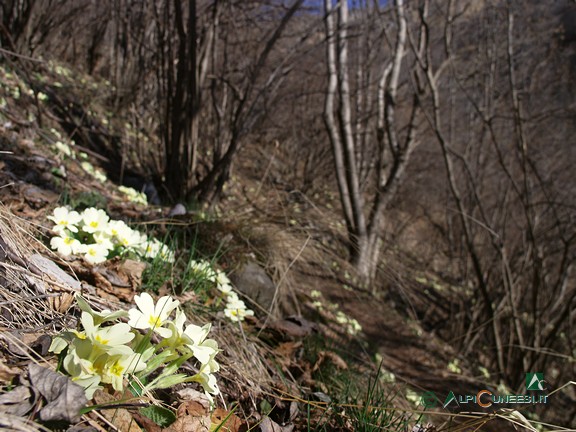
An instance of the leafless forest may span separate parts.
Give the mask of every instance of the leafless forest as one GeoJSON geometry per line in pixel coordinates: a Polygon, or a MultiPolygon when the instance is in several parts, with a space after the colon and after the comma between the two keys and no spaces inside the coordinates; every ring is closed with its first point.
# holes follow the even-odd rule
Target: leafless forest
{"type": "MultiPolygon", "coordinates": [[[[382,253],[393,247],[455,288],[441,300],[438,333],[458,347],[463,356],[474,356],[513,389],[523,385],[525,372],[544,371],[550,386],[557,387],[575,378],[576,334],[576,147],[576,6],[570,1],[509,0],[394,0],[385,5],[376,1],[232,0],[60,0],[4,0],[0,8],[2,60],[34,74],[35,60],[55,58],[110,82],[115,94],[109,104],[116,115],[137,119],[140,129],[121,145],[115,137],[96,137],[88,114],[59,92],[63,121],[75,140],[109,158],[108,172],[134,172],[154,182],[164,201],[218,202],[246,146],[258,145],[266,153],[278,152],[281,163],[270,182],[314,200],[328,190],[337,194],[347,237],[341,250],[358,270],[358,286],[375,291],[373,283],[387,273],[382,253]]],[[[41,90],[50,94],[49,84],[41,90]]]]}

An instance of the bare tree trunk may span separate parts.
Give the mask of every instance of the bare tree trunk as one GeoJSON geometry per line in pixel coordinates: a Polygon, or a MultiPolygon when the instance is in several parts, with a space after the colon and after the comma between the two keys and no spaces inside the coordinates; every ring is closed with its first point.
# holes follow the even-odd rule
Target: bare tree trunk
{"type": "Polygon", "coordinates": [[[334,103],[337,95],[339,77],[338,68],[338,45],[336,17],[331,0],[325,0],[324,4],[325,6],[326,17],[325,21],[327,40],[327,52],[328,84],[324,112],[324,119],[329,135],[335,163],[335,171],[349,239],[351,246],[355,243],[354,239],[356,231],[353,213],[353,206],[348,181],[346,174],[347,168],[344,155],[344,145],[339,130],[339,126],[336,120],[334,103]]]}
{"type": "MultiPolygon", "coordinates": [[[[411,154],[416,144],[417,99],[413,98],[407,133],[402,139],[397,135],[401,127],[395,113],[401,72],[405,57],[405,49],[407,34],[407,20],[403,0],[397,0],[394,5],[398,28],[390,62],[384,64],[378,72],[380,76],[378,88],[377,121],[377,133],[375,139],[368,140],[371,124],[358,120],[367,101],[371,100],[371,87],[359,87],[353,96],[350,87],[349,64],[349,37],[347,31],[349,19],[349,9],[346,1],[337,2],[335,10],[330,0],[324,0],[325,13],[326,51],[328,78],[324,111],[324,120],[333,152],[336,176],[349,239],[350,259],[364,284],[375,276],[378,263],[384,211],[396,193],[403,177],[411,154]],[[374,182],[376,191],[367,204],[364,189],[364,169],[358,169],[374,162],[357,159],[370,157],[371,151],[364,151],[367,147],[378,148],[374,182]],[[357,120],[353,122],[352,106],[356,108],[357,120]]],[[[362,64],[357,64],[357,76],[363,76],[362,64]]]]}

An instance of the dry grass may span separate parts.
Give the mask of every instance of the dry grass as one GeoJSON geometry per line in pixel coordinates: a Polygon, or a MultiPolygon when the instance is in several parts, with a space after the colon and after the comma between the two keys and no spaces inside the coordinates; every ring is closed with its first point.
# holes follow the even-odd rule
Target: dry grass
{"type": "Polygon", "coordinates": [[[0,326],[8,329],[28,331],[54,328],[64,321],[67,300],[74,289],[61,281],[56,280],[38,266],[35,262],[41,264],[41,254],[50,254],[46,248],[36,237],[39,233],[39,229],[31,223],[15,216],[4,206],[0,205],[0,326]]]}

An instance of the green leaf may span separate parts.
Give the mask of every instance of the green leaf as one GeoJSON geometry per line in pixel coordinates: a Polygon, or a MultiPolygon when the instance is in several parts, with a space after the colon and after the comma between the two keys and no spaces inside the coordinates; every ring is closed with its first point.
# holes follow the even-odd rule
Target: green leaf
{"type": "Polygon", "coordinates": [[[166,427],[173,423],[176,419],[176,416],[174,412],[166,408],[158,406],[153,405],[148,407],[142,408],[138,411],[144,416],[149,418],[155,423],[161,427],[166,427]]]}
{"type": "Polygon", "coordinates": [[[269,415],[273,408],[271,404],[265,399],[263,399],[260,404],[260,413],[263,415],[269,415]]]}
{"type": "Polygon", "coordinates": [[[145,377],[154,371],[162,365],[172,354],[172,350],[166,350],[159,354],[154,356],[146,363],[146,368],[138,373],[135,375],[141,379],[145,377]]]}
{"type": "Polygon", "coordinates": [[[128,389],[133,395],[138,397],[143,395],[146,384],[148,384],[148,380],[145,378],[141,378],[143,379],[136,379],[129,381],[128,388],[128,389]]]}
{"type": "Polygon", "coordinates": [[[161,376],[157,378],[145,387],[150,391],[156,389],[161,389],[168,388],[181,383],[187,382],[188,376],[185,374],[173,374],[175,375],[161,376]]]}

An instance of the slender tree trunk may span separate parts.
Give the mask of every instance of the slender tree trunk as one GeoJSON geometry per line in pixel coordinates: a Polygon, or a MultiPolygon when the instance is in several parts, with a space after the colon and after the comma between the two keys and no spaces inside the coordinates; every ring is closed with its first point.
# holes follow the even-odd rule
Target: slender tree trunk
{"type": "MultiPolygon", "coordinates": [[[[373,99],[371,94],[362,94],[373,90],[368,86],[359,88],[354,95],[351,89],[349,69],[349,48],[350,42],[348,32],[349,12],[347,0],[337,1],[335,9],[331,0],[324,0],[325,11],[326,51],[328,78],[324,111],[324,120],[333,152],[337,182],[349,239],[350,261],[355,267],[363,284],[374,278],[378,263],[384,211],[394,196],[404,175],[410,155],[416,144],[415,136],[416,126],[417,98],[412,99],[412,111],[405,138],[401,140],[398,135],[400,128],[396,113],[397,96],[404,59],[407,34],[406,14],[403,0],[397,0],[394,5],[398,24],[398,30],[390,61],[381,66],[378,90],[377,125],[376,140],[367,141],[365,137],[371,134],[369,122],[358,120],[364,114],[362,106],[373,99]],[[379,149],[375,170],[376,178],[372,180],[376,185],[376,193],[368,204],[363,189],[364,179],[364,168],[374,162],[357,158],[367,158],[374,151],[365,151],[368,146],[379,149]],[[352,106],[357,110],[353,114],[352,106]]],[[[363,76],[362,65],[357,64],[356,76],[363,76]]]]}

